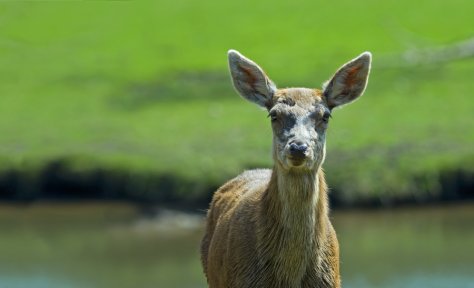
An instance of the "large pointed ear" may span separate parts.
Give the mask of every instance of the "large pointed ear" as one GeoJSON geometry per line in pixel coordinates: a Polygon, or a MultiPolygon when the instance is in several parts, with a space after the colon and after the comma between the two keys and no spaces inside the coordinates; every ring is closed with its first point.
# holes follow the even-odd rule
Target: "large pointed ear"
{"type": "Polygon", "coordinates": [[[229,66],[232,80],[235,88],[241,96],[248,100],[268,109],[271,104],[271,102],[273,95],[277,89],[274,83],[268,78],[264,72],[258,65],[235,50],[229,50],[228,53],[229,66]]]}
{"type": "Polygon", "coordinates": [[[329,108],[331,109],[335,107],[349,103],[355,100],[362,95],[367,84],[371,63],[371,52],[364,52],[356,58],[343,65],[327,83],[323,87],[323,94],[326,98],[329,108]]]}

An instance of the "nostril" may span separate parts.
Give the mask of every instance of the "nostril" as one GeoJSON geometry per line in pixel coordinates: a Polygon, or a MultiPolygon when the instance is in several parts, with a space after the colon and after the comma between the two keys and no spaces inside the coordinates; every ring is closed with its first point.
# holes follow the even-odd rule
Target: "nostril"
{"type": "Polygon", "coordinates": [[[299,147],[300,151],[305,152],[307,149],[309,147],[305,144],[301,144],[299,147]]]}
{"type": "Polygon", "coordinates": [[[298,152],[305,153],[308,147],[306,144],[298,144],[295,142],[294,142],[290,144],[290,148],[289,146],[291,152],[298,152]]]}
{"type": "Polygon", "coordinates": [[[294,152],[298,150],[298,145],[295,143],[290,143],[290,147],[289,147],[291,152],[294,152]]]}

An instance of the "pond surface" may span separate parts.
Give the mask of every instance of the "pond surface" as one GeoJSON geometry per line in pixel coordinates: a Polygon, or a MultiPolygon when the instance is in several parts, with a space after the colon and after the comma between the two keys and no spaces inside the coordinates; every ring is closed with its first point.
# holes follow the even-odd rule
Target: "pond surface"
{"type": "MultiPolygon", "coordinates": [[[[124,204],[83,203],[79,204],[37,204],[25,206],[9,205],[0,205],[0,287],[18,288],[33,287],[37,288],[116,287],[162,287],[167,288],[206,287],[199,260],[199,243],[202,232],[202,216],[187,216],[165,213],[158,217],[145,217],[136,207],[124,204]]],[[[360,211],[335,211],[332,216],[341,246],[341,271],[344,287],[474,287],[474,204],[464,204],[439,207],[421,207],[390,210],[360,211]]]]}

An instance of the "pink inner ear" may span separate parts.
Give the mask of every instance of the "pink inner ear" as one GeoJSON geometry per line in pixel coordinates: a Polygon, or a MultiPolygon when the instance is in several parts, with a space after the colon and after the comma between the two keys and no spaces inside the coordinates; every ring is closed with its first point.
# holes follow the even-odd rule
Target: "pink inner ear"
{"type": "Polygon", "coordinates": [[[245,76],[246,77],[245,81],[250,85],[250,87],[254,88],[255,87],[255,83],[257,80],[255,76],[252,72],[251,68],[245,67],[241,65],[239,65],[239,67],[245,76]]]}
{"type": "Polygon", "coordinates": [[[357,65],[349,69],[349,70],[347,73],[347,75],[345,80],[345,84],[350,90],[352,86],[358,82],[358,73],[361,68],[361,65],[357,65]]]}

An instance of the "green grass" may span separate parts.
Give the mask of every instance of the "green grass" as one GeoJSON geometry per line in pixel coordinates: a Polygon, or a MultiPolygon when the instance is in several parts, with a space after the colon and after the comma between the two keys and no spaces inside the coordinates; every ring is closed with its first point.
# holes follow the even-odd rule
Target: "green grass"
{"type": "Polygon", "coordinates": [[[460,62],[399,69],[382,68],[380,64],[385,55],[402,52],[413,47],[424,48],[466,39],[472,36],[472,21],[468,11],[474,7],[471,1],[452,1],[448,3],[425,1],[346,1],[331,4],[323,2],[277,3],[270,1],[225,3],[220,1],[194,2],[159,1],[142,3],[121,2],[55,3],[6,3],[0,5],[0,161],[2,170],[27,170],[34,176],[45,164],[57,159],[71,158],[75,170],[96,169],[131,171],[136,174],[170,174],[194,183],[217,184],[246,168],[271,165],[271,132],[265,113],[238,97],[231,86],[226,67],[226,51],[232,47],[239,50],[263,66],[274,81],[281,86],[319,86],[343,63],[367,49],[374,54],[374,65],[366,94],[358,102],[335,113],[329,132],[326,168],[330,185],[341,200],[356,202],[360,199],[410,197],[422,193],[440,193],[439,174],[447,170],[474,170],[472,100],[474,63],[470,59],[460,62]]]}

